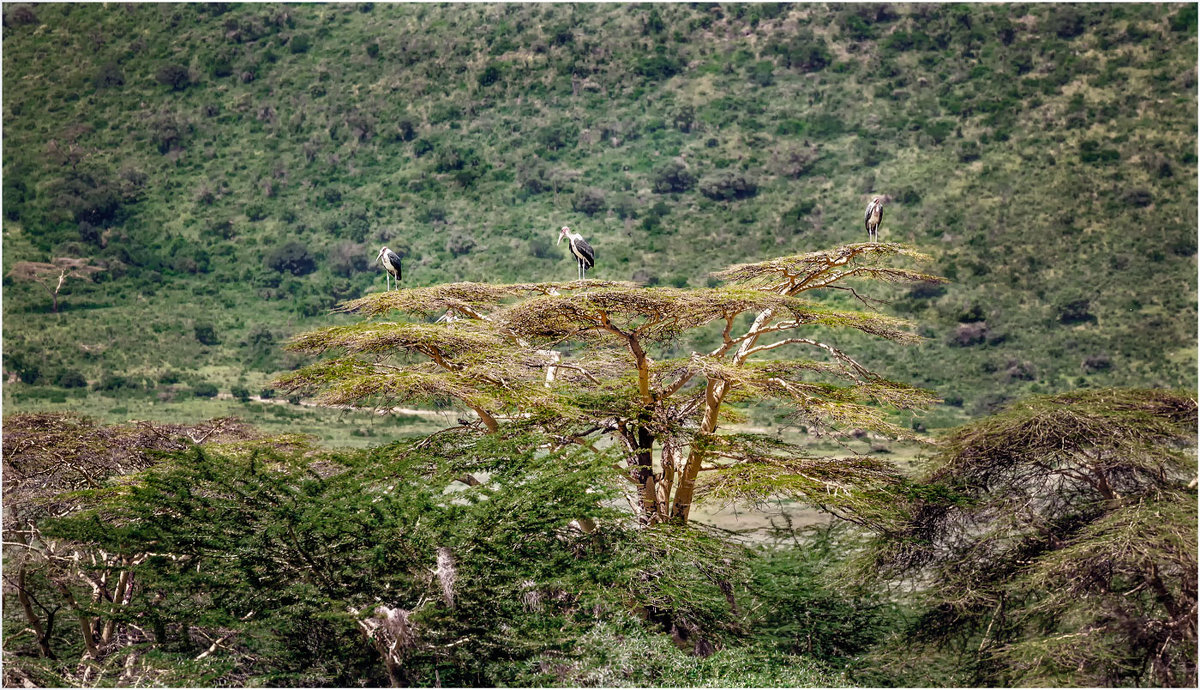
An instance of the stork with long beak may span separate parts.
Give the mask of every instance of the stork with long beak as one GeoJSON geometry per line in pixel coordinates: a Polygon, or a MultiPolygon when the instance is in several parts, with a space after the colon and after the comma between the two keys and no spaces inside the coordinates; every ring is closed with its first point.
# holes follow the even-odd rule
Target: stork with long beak
{"type": "Polygon", "coordinates": [[[890,198],[886,196],[880,196],[878,195],[873,197],[867,206],[865,216],[865,224],[868,235],[868,241],[878,242],[878,229],[881,223],[883,215],[883,207],[890,198]]]}
{"type": "Polygon", "coordinates": [[[578,233],[572,233],[568,226],[563,226],[560,231],[559,239],[557,244],[561,244],[562,238],[567,238],[569,242],[569,249],[571,253],[578,261],[578,280],[583,281],[586,276],[586,271],[594,266],[595,254],[590,244],[578,233]]]}
{"type": "MultiPolygon", "coordinates": [[[[402,274],[401,257],[384,245],[380,250],[376,260],[382,265],[386,272],[385,277],[389,276],[395,278],[397,290],[402,274]]],[[[388,290],[391,290],[391,281],[388,279],[388,290]]]]}

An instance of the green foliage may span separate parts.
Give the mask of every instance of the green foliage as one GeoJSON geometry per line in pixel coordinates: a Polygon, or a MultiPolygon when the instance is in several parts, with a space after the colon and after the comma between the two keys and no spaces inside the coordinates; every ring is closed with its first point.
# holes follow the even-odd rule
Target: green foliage
{"type": "Polygon", "coordinates": [[[1078,298],[1066,301],[1057,308],[1059,322],[1066,324],[1077,324],[1096,320],[1096,317],[1089,311],[1090,305],[1090,300],[1086,298],[1078,298]]]}
{"type": "Polygon", "coordinates": [[[1068,39],[1076,37],[1083,33],[1085,26],[1083,13],[1078,7],[1071,5],[1062,5],[1055,8],[1049,17],[1048,28],[1056,33],[1058,37],[1068,39]]]}
{"type": "Polygon", "coordinates": [[[66,369],[59,372],[55,379],[55,385],[66,388],[85,388],[87,385],[87,380],[81,372],[71,369],[66,369]]]}
{"type": "Polygon", "coordinates": [[[195,397],[208,398],[215,397],[219,391],[217,386],[209,382],[200,382],[191,387],[191,392],[195,397]]]}
{"type": "Polygon", "coordinates": [[[651,81],[660,81],[671,77],[682,71],[683,67],[679,59],[665,54],[658,54],[641,59],[636,66],[636,73],[651,81]]]}
{"type": "Polygon", "coordinates": [[[1173,31],[1188,33],[1195,33],[1197,26],[1197,7],[1190,5],[1181,5],[1178,11],[1170,17],[1170,26],[1173,31]]]}
{"type": "Polygon", "coordinates": [[[40,363],[24,353],[5,351],[4,356],[4,369],[15,373],[22,382],[28,384],[37,384],[43,377],[40,363]]]}
{"type": "Polygon", "coordinates": [[[1101,143],[1093,140],[1082,140],[1079,146],[1079,157],[1081,162],[1092,164],[1103,164],[1116,162],[1120,160],[1120,151],[1114,148],[1102,148],[1101,143]]]}
{"type": "Polygon", "coordinates": [[[118,64],[110,61],[103,64],[98,70],[94,78],[94,82],[97,88],[110,88],[123,86],[125,82],[125,77],[118,64]]]}
{"type": "Polygon", "coordinates": [[[844,591],[847,587],[836,583],[837,571],[845,554],[854,548],[855,537],[849,530],[835,525],[813,529],[807,534],[808,538],[787,548],[763,549],[749,565],[751,577],[746,584],[762,619],[753,629],[760,639],[781,652],[828,661],[835,661],[855,657],[871,649],[900,622],[896,604],[888,604],[868,591],[844,591]]]}
{"type": "Polygon", "coordinates": [[[699,181],[699,191],[708,198],[719,201],[750,198],[756,195],[758,190],[757,185],[752,179],[748,179],[743,173],[725,172],[705,177],[699,181]]]}
{"type": "Polygon", "coordinates": [[[658,167],[653,174],[653,190],[658,193],[683,192],[690,190],[696,184],[696,177],[683,162],[671,160],[658,167]]]}
{"type": "Polygon", "coordinates": [[[907,644],[954,640],[962,645],[952,663],[979,685],[1056,685],[1061,683],[1187,685],[1195,682],[1196,531],[1195,458],[1196,401],[1190,396],[1162,391],[1102,390],[1029,399],[955,431],[906,507],[907,517],[887,529],[877,543],[870,569],[883,578],[912,577],[928,584],[924,594],[925,611],[907,644]]]}
{"type": "Polygon", "coordinates": [[[265,258],[265,266],[280,273],[287,272],[297,276],[301,276],[313,272],[316,267],[315,261],[304,244],[294,240],[286,242],[271,250],[265,258]]]}
{"type": "MultiPolygon", "coordinates": [[[[434,446],[433,453],[399,445],[366,453],[322,457],[318,462],[259,449],[235,453],[188,451],[140,476],[92,512],[54,523],[50,534],[120,552],[148,543],[175,557],[151,556],[134,569],[141,586],[121,618],[158,633],[148,643],[163,653],[196,656],[180,625],[230,631],[227,679],[251,684],[269,679],[276,684],[345,685],[364,679],[422,684],[435,680],[455,685],[503,683],[517,662],[567,646],[609,617],[621,620],[621,601],[649,582],[653,592],[668,583],[664,573],[639,575],[639,568],[672,564],[684,576],[693,566],[689,558],[647,554],[613,521],[605,532],[587,536],[566,527],[575,518],[617,519],[596,503],[611,492],[607,457],[582,450],[546,453],[537,438],[517,436],[508,440],[464,437],[434,446]],[[396,663],[389,669],[362,633],[379,605],[400,614],[414,634],[394,638],[396,663]],[[463,471],[488,473],[487,482],[447,494],[446,488],[463,471]]],[[[679,590],[662,590],[653,601],[664,611],[692,611],[691,626],[703,621],[684,599],[684,582],[673,582],[679,590]]],[[[705,574],[694,572],[691,581],[706,582],[705,574]]]]}
{"type": "Polygon", "coordinates": [[[288,46],[291,53],[295,54],[299,54],[308,52],[312,44],[311,40],[306,34],[297,34],[288,42],[288,46]]]}
{"type": "Polygon", "coordinates": [[[604,211],[607,207],[604,191],[593,188],[587,188],[578,191],[572,200],[572,205],[573,209],[586,215],[591,216],[604,211]]]}
{"type": "MultiPolygon", "coordinates": [[[[227,419],[195,427],[106,427],[68,417],[6,419],[6,519],[36,520],[40,535],[94,557],[90,563],[57,565],[6,552],[5,572],[39,602],[87,617],[88,630],[113,629],[112,641],[84,660],[79,626],[59,626],[41,659],[29,634],[6,635],[6,677],[64,686],[121,673],[130,685],[453,685],[847,685],[840,656],[869,634],[876,617],[857,598],[844,601],[815,574],[830,558],[823,545],[804,558],[797,552],[751,554],[713,534],[670,526],[631,530],[624,513],[609,507],[618,493],[610,454],[575,446],[547,449],[547,438],[511,427],[502,436],[455,432],[355,453],[316,452],[291,438],[261,439],[227,419]],[[820,635],[807,621],[838,621],[855,617],[865,629],[836,631],[817,646],[830,664],[792,653],[801,636],[820,635]],[[89,579],[99,577],[123,594],[79,607],[63,591],[82,597],[89,579]],[[579,520],[595,521],[601,529],[587,534],[576,527],[579,520]],[[97,458],[96,443],[111,451],[97,458]]],[[[19,624],[20,607],[5,606],[6,628],[19,624]]]]}
{"type": "Polygon", "coordinates": [[[774,83],[773,71],[775,65],[769,61],[762,61],[754,63],[750,72],[750,77],[753,82],[760,86],[766,87],[774,83]]]}
{"type": "Polygon", "coordinates": [[[220,341],[216,334],[214,326],[209,323],[197,323],[194,328],[195,339],[201,344],[210,346],[220,344],[220,341]]]}
{"type": "Polygon", "coordinates": [[[191,79],[187,67],[177,63],[168,63],[160,67],[155,74],[155,78],[160,84],[171,87],[171,89],[177,91],[187,88],[191,83],[191,79]]]}
{"type": "Polygon", "coordinates": [[[502,70],[500,66],[496,64],[488,64],[480,74],[478,78],[478,82],[480,86],[487,87],[492,85],[500,81],[502,77],[502,70]]]}
{"type": "Polygon", "coordinates": [[[780,56],[784,65],[802,72],[813,72],[821,70],[832,63],[832,55],[824,39],[816,36],[808,29],[802,29],[786,40],[775,38],[767,45],[767,51],[780,56]]]}
{"type": "Polygon", "coordinates": [[[97,382],[92,386],[94,390],[107,394],[120,393],[126,391],[133,391],[140,390],[142,386],[141,382],[125,376],[113,374],[105,374],[102,379],[97,382]]]}
{"type": "Polygon", "coordinates": [[[702,657],[689,654],[663,635],[648,634],[636,619],[626,618],[597,625],[568,649],[566,654],[547,654],[520,665],[519,672],[510,683],[515,686],[608,687],[844,687],[850,684],[846,674],[809,658],[784,654],[756,647],[732,646],[702,657]]]}

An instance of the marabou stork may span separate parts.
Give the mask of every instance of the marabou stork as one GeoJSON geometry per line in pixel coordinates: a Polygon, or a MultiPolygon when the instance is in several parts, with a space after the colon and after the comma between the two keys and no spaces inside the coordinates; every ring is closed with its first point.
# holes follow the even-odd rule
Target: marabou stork
{"type": "MultiPolygon", "coordinates": [[[[383,246],[378,253],[377,260],[384,268],[388,276],[396,279],[396,287],[398,290],[398,284],[402,274],[401,258],[387,247],[383,246]]],[[[388,281],[388,291],[392,290],[390,278],[388,281]]]]}
{"type": "Polygon", "coordinates": [[[885,196],[874,196],[867,206],[865,216],[865,223],[869,241],[878,242],[878,229],[883,217],[883,207],[889,198],[885,196]]]}
{"type": "Polygon", "coordinates": [[[579,277],[580,282],[586,278],[586,271],[594,266],[595,256],[594,250],[580,234],[571,232],[568,226],[563,226],[560,231],[560,236],[558,242],[560,245],[563,238],[568,238],[570,251],[578,261],[579,277]]]}

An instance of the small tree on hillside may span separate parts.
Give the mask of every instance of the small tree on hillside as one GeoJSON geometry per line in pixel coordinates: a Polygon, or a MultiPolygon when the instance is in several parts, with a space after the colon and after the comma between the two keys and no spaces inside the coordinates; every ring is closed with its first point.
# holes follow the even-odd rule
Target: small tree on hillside
{"type": "Polygon", "coordinates": [[[896,481],[888,465],[863,457],[837,459],[812,457],[771,435],[717,433],[721,423],[739,418],[731,403],[750,398],[776,400],[791,410],[794,420],[831,429],[853,427],[899,437],[906,432],[884,420],[880,408],[909,409],[934,401],[930,394],[877,376],[830,342],[828,336],[847,329],[903,343],[916,342],[904,321],[872,312],[836,309],[798,296],[823,289],[845,290],[869,306],[852,282],[856,279],[908,282],[938,281],[936,277],[883,263],[890,257],[925,258],[897,244],[855,244],[836,249],[735,266],[718,274],[729,286],[703,289],[646,288],[606,281],[501,285],[462,283],[371,295],[342,305],[340,310],[370,317],[395,314],[448,315],[438,323],[378,321],[322,329],[298,336],[288,347],[299,352],[340,354],[279,378],[274,386],[294,393],[317,394],[328,404],[386,407],[406,402],[454,400],[476,412],[485,428],[495,433],[504,421],[535,425],[562,444],[592,445],[601,435],[616,438],[625,447],[627,476],[636,486],[638,511],[642,522],[688,521],[701,472],[711,473],[706,489],[715,497],[730,500],[758,500],[784,494],[834,509],[862,506],[865,489],[896,481]],[[715,322],[721,329],[717,348],[679,358],[660,355],[686,335],[715,322]],[[765,359],[765,352],[805,348],[821,359],[765,359]]]}
{"type": "Polygon", "coordinates": [[[35,282],[43,287],[53,299],[53,312],[58,314],[58,297],[67,278],[88,278],[98,272],[105,270],[104,267],[89,265],[90,259],[59,257],[50,263],[34,262],[16,262],[8,274],[15,279],[35,282]]]}

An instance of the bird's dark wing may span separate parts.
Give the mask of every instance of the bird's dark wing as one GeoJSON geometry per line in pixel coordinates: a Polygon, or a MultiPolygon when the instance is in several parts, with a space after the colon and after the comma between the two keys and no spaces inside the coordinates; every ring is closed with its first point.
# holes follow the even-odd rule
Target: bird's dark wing
{"type": "Polygon", "coordinates": [[[871,218],[872,213],[876,206],[877,202],[873,200],[867,204],[864,220],[865,223],[869,225],[871,218]]]}
{"type": "Polygon", "coordinates": [[[589,269],[594,266],[595,256],[594,250],[586,240],[580,238],[572,243],[573,250],[580,259],[584,262],[585,268],[589,269]]]}

